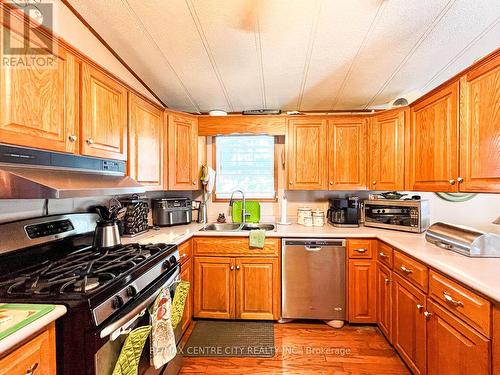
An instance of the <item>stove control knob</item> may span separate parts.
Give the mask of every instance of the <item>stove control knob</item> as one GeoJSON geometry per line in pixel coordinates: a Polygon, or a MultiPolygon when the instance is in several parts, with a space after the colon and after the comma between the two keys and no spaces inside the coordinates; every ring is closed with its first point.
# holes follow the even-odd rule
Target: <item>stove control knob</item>
{"type": "Polygon", "coordinates": [[[171,256],[169,259],[169,262],[173,265],[175,265],[177,262],[177,260],[175,256],[171,256]]]}
{"type": "Polygon", "coordinates": [[[113,309],[117,309],[123,306],[124,302],[122,297],[118,295],[117,295],[113,297],[112,304],[113,309]]]}
{"type": "Polygon", "coordinates": [[[137,292],[136,288],[132,285],[131,284],[128,288],[127,286],[126,292],[127,296],[131,298],[135,296],[137,293],[137,292]]]}
{"type": "Polygon", "coordinates": [[[162,265],[162,269],[165,270],[169,268],[170,268],[171,265],[169,260],[165,260],[162,265]]]}

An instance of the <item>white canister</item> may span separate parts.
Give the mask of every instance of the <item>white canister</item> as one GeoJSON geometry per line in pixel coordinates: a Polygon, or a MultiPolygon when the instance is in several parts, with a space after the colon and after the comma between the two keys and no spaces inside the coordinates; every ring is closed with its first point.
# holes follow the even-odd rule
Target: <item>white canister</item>
{"type": "Polygon", "coordinates": [[[307,227],[312,227],[313,225],[313,217],[311,216],[308,216],[304,217],[304,225],[307,227]]]}
{"type": "Polygon", "coordinates": [[[298,224],[305,225],[305,220],[303,220],[307,217],[312,217],[312,209],[309,207],[301,207],[297,209],[297,220],[298,224]]]}
{"type": "Polygon", "coordinates": [[[325,222],[325,220],[324,211],[317,209],[312,214],[312,225],[315,226],[319,227],[324,226],[325,222]]]}

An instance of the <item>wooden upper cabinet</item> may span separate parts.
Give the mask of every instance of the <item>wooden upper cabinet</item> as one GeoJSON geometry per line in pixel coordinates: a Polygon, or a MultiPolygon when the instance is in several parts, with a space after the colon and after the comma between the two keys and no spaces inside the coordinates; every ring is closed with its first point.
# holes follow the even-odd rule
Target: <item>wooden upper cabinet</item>
{"type": "Polygon", "coordinates": [[[469,326],[442,308],[431,300],[428,300],[428,313],[431,313],[427,319],[427,373],[430,375],[459,375],[490,374],[490,341],[478,333],[469,326]]]}
{"type": "Polygon", "coordinates": [[[419,191],[458,192],[458,101],[459,83],[456,81],[448,85],[411,107],[410,137],[409,141],[410,155],[409,167],[407,171],[409,175],[409,184],[408,189],[419,191]]]}
{"type": "Polygon", "coordinates": [[[82,66],[81,99],[82,110],[81,137],[80,145],[82,154],[90,156],[123,160],[127,160],[127,89],[106,74],[84,62],[82,66]]]}
{"type": "Polygon", "coordinates": [[[148,190],[160,190],[163,186],[163,140],[164,134],[163,111],[150,103],[134,94],[130,94],[129,97],[128,148],[128,167],[129,175],[140,183],[148,187],[148,190]]]}
{"type": "Polygon", "coordinates": [[[329,121],[328,134],[329,149],[328,154],[329,165],[328,169],[329,179],[329,189],[334,190],[367,190],[367,134],[368,128],[367,123],[367,119],[356,117],[334,119],[329,121]]]}
{"type": "Polygon", "coordinates": [[[369,141],[368,184],[370,190],[404,190],[404,175],[405,147],[404,143],[405,133],[405,121],[409,116],[409,111],[402,109],[397,109],[384,112],[371,118],[369,128],[369,141]]]}
{"type": "Polygon", "coordinates": [[[459,191],[488,192],[500,192],[500,52],[495,57],[467,73],[460,82],[460,178],[464,180],[459,185],[459,191]]]}
{"type": "Polygon", "coordinates": [[[280,284],[279,261],[277,258],[238,258],[236,261],[236,319],[254,319],[275,320],[279,320],[279,304],[281,296],[280,289],[280,284]]]}
{"type": "Polygon", "coordinates": [[[193,289],[194,295],[194,316],[200,318],[234,319],[235,315],[234,307],[235,295],[235,258],[211,257],[194,257],[194,285],[193,289]]]}
{"type": "Polygon", "coordinates": [[[316,119],[290,119],[287,126],[287,160],[288,182],[288,189],[293,190],[327,190],[327,121],[323,119],[316,119]]]}
{"type": "Polygon", "coordinates": [[[195,190],[200,189],[198,161],[198,143],[197,118],[189,116],[184,116],[177,114],[168,114],[168,190],[195,190]]]}
{"type": "MultiPolygon", "coordinates": [[[[0,69],[0,142],[16,145],[62,152],[77,153],[78,121],[78,86],[79,68],[73,56],[60,47],[53,56],[54,66],[43,68],[36,67],[26,68],[20,68],[4,66],[0,69]]],[[[22,46],[23,39],[13,32],[10,33],[12,45],[22,46]]],[[[0,51],[0,56],[3,62],[3,51],[0,51]]]]}

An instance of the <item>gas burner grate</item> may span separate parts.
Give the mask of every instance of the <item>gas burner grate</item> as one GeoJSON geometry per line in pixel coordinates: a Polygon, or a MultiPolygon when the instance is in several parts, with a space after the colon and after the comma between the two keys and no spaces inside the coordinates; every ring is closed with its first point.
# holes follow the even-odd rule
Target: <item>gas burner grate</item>
{"type": "Polygon", "coordinates": [[[166,244],[148,245],[131,244],[116,248],[104,250],[100,249],[86,248],[69,254],[60,259],[53,261],[46,261],[34,267],[30,267],[13,274],[8,275],[4,280],[0,280],[0,294],[14,295],[32,295],[77,294],[82,295],[97,291],[115,279],[129,272],[152,256],[167,248],[166,244]]]}

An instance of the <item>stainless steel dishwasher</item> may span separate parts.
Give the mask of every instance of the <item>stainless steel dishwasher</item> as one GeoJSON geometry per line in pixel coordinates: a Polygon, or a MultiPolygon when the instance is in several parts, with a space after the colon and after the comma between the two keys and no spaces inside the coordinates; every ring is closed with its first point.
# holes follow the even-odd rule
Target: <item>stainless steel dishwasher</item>
{"type": "Polygon", "coordinates": [[[345,296],[346,256],[346,241],[342,239],[282,239],[282,319],[310,319],[333,320],[345,320],[346,316],[345,311],[346,300],[345,296]]]}

